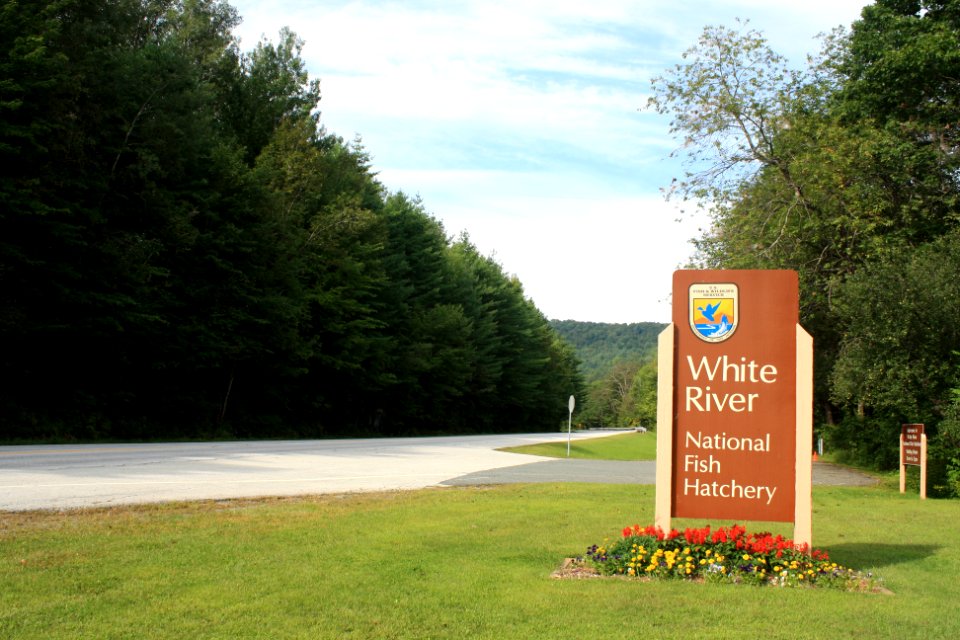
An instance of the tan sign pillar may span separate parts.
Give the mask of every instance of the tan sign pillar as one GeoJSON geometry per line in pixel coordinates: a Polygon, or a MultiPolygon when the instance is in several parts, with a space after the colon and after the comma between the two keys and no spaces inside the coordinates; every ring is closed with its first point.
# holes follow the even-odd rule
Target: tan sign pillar
{"type": "Polygon", "coordinates": [[[673,274],[673,323],[661,334],[659,344],[658,431],[656,524],[667,530],[673,517],[737,521],[794,522],[794,541],[811,543],[812,427],[812,339],[799,325],[798,275],[792,271],[682,271],[673,274]]]}

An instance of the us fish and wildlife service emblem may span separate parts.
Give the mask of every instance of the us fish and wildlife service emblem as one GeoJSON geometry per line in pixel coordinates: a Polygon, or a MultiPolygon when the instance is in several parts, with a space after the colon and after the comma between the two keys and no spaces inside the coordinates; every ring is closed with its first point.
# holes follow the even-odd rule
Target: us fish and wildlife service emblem
{"type": "Polygon", "coordinates": [[[739,289],[737,284],[729,283],[700,283],[690,285],[688,297],[690,326],[694,334],[703,341],[714,343],[722,342],[730,338],[736,330],[739,317],[739,289]]]}

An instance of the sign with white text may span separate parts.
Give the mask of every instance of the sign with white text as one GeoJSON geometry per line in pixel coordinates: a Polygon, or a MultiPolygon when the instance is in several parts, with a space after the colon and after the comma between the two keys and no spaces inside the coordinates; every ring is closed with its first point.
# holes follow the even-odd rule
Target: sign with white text
{"type": "Polygon", "coordinates": [[[921,451],[922,437],[924,433],[924,424],[902,424],[901,443],[901,453],[903,464],[908,465],[921,466],[921,451]]]}
{"type": "MultiPolygon", "coordinates": [[[[809,477],[798,479],[798,468],[809,476],[812,453],[811,424],[799,433],[798,426],[812,410],[801,403],[813,403],[806,388],[812,388],[812,342],[799,325],[799,289],[796,271],[705,271],[683,270],[673,273],[672,407],[658,410],[658,430],[669,429],[669,442],[662,452],[658,433],[658,467],[662,453],[669,461],[669,516],[735,521],[797,522],[798,496],[809,491],[809,477]],[[801,368],[797,355],[806,352],[801,345],[810,345],[801,368]],[[798,388],[805,388],[798,402],[798,388]]],[[[664,507],[658,493],[658,512],[664,507]]]]}
{"type": "Polygon", "coordinates": [[[927,471],[927,441],[923,424],[903,424],[900,437],[900,493],[906,493],[907,466],[920,466],[920,499],[926,499],[927,471]]]}

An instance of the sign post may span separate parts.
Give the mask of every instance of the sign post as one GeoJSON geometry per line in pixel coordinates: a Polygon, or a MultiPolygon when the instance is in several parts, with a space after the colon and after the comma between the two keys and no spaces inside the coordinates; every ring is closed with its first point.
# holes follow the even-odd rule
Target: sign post
{"type": "Polygon", "coordinates": [[[900,494],[906,493],[906,465],[920,466],[920,499],[926,499],[927,469],[927,438],[924,432],[924,424],[903,424],[900,437],[900,494]]]}
{"type": "Polygon", "coordinates": [[[794,522],[794,542],[811,544],[812,482],[812,426],[813,340],[799,324],[799,286],[796,271],[705,271],[683,270],[673,273],[673,322],[660,336],[658,356],[658,429],[656,525],[668,530],[671,517],[794,522]]]}
{"type": "Polygon", "coordinates": [[[568,436],[567,457],[570,458],[571,443],[572,421],[572,413],[574,409],[575,405],[575,397],[572,395],[570,395],[568,401],[568,409],[569,413],[568,418],[568,436]]]}

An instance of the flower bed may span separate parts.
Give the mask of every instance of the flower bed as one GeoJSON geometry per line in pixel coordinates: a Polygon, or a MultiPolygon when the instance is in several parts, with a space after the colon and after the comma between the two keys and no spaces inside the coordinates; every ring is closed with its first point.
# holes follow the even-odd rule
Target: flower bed
{"type": "Polygon", "coordinates": [[[714,530],[709,526],[697,529],[689,528],[682,532],[675,530],[665,533],[659,527],[634,525],[623,529],[621,538],[612,543],[590,546],[584,560],[603,575],[618,575],[649,578],[731,582],[781,586],[821,586],[851,590],[882,591],[877,579],[831,561],[827,553],[769,533],[748,533],[744,527],[735,524],[714,530]]]}

